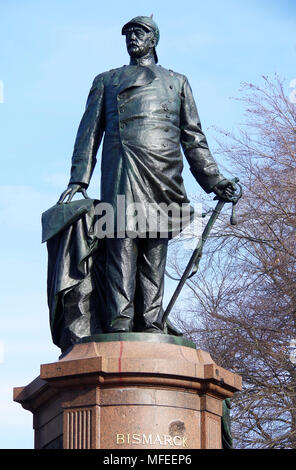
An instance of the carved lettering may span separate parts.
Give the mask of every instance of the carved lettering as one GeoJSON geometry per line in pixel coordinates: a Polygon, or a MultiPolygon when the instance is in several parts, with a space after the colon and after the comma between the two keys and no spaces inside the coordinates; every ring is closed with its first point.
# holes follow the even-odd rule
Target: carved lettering
{"type": "Polygon", "coordinates": [[[116,444],[121,445],[141,445],[139,444],[146,445],[171,446],[174,447],[188,447],[187,438],[188,437],[176,435],[174,436],[158,434],[154,435],[150,434],[144,434],[146,433],[140,434],[136,433],[132,434],[128,433],[124,434],[125,433],[116,434],[116,444]]]}
{"type": "Polygon", "coordinates": [[[152,446],[152,437],[151,433],[148,437],[148,439],[147,439],[145,434],[143,434],[142,437],[143,441],[141,442],[144,444],[151,444],[152,446]]]}
{"type": "Polygon", "coordinates": [[[133,434],[133,440],[134,442],[132,443],[139,444],[141,443],[141,435],[139,434],[133,434]]]}
{"type": "Polygon", "coordinates": [[[117,434],[116,437],[116,443],[119,444],[123,444],[125,443],[124,434],[117,434]]]}
{"type": "Polygon", "coordinates": [[[173,445],[172,438],[170,435],[164,435],[164,445],[173,445]]]}

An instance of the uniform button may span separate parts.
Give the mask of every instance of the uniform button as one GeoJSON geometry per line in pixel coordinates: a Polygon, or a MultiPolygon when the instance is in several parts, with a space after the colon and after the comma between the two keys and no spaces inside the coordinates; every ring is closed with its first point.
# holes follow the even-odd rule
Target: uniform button
{"type": "Polygon", "coordinates": [[[120,122],[120,128],[123,129],[124,129],[124,128],[126,124],[125,122],[120,122]]]}
{"type": "Polygon", "coordinates": [[[168,87],[172,90],[173,90],[173,86],[171,85],[168,87]]]}
{"type": "Polygon", "coordinates": [[[168,132],[169,130],[169,128],[164,128],[164,132],[168,132]]]}
{"type": "Polygon", "coordinates": [[[120,100],[126,98],[126,93],[122,93],[118,95],[118,100],[120,100]]]}
{"type": "Polygon", "coordinates": [[[120,107],[119,111],[121,112],[119,113],[123,113],[125,110],[125,108],[124,107],[120,107]]]}

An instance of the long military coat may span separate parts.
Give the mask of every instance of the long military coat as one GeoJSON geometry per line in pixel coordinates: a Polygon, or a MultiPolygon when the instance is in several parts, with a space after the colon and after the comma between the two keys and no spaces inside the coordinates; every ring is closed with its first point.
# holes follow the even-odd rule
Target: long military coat
{"type": "Polygon", "coordinates": [[[186,77],[157,65],[149,66],[125,66],[98,75],[94,81],[88,97],[86,108],[78,130],[73,153],[70,183],[83,183],[88,185],[96,163],[96,155],[104,134],[101,167],[101,201],[112,204],[116,213],[117,195],[125,195],[127,205],[134,202],[146,205],[150,203],[185,204],[189,202],[184,188],[182,176],[183,165],[181,147],[188,161],[192,173],[202,188],[209,193],[217,183],[223,179],[209,150],[207,142],[202,130],[197,110],[190,86],[186,77]]]}

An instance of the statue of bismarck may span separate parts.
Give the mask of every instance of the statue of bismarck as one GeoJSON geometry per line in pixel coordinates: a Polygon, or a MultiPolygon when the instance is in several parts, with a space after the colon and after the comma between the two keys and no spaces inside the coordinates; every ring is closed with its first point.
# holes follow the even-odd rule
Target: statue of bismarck
{"type": "MultiPolygon", "coordinates": [[[[79,126],[72,159],[71,177],[68,188],[60,195],[59,204],[71,201],[76,192],[84,193],[90,181],[96,162],[97,151],[104,135],[101,168],[101,201],[111,204],[116,217],[118,195],[124,196],[126,206],[133,203],[139,203],[145,206],[164,203],[181,205],[189,202],[183,185],[182,172],[183,165],[181,147],[188,162],[192,173],[199,184],[207,193],[213,192],[222,200],[230,202],[235,189],[234,183],[222,176],[209,150],[205,136],[202,131],[199,117],[190,86],[186,77],[158,65],[156,49],[159,39],[159,30],[152,17],[138,16],[123,26],[122,33],[126,39],[127,50],[130,56],[130,64],[98,75],[94,80],[88,98],[85,112],[79,126]]],[[[164,278],[169,232],[168,237],[149,237],[149,226],[146,235],[138,233],[133,220],[131,216],[126,222],[124,237],[106,238],[106,278],[105,297],[108,313],[108,327],[106,332],[128,332],[135,331],[157,333],[163,333],[163,312],[162,305],[164,278]]]]}

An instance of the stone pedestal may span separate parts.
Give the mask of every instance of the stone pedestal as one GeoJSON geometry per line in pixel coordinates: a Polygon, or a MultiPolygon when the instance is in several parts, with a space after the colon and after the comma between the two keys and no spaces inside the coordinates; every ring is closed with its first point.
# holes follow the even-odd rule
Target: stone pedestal
{"type": "Polygon", "coordinates": [[[223,399],[232,396],[234,392],[241,389],[241,378],[215,364],[208,353],[193,348],[191,344],[182,345],[182,339],[175,344],[171,339],[167,343],[165,335],[146,334],[148,341],[137,341],[137,335],[132,333],[128,336],[134,340],[120,340],[116,336],[111,340],[100,342],[86,342],[75,345],[71,351],[57,362],[41,365],[41,375],[27,386],[14,388],[14,400],[33,413],[33,425],[35,433],[35,448],[96,449],[221,449],[221,420],[223,399]]]}

